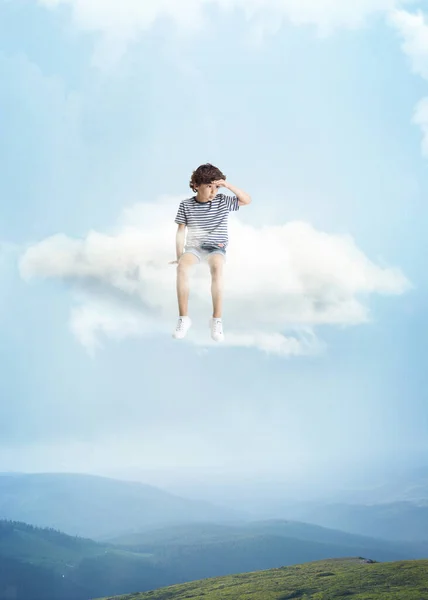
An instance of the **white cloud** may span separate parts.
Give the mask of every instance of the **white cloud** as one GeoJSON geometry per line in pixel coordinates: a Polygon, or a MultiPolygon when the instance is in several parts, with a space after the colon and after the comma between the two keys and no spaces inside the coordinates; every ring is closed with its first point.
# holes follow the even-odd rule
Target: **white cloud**
{"type": "Polygon", "coordinates": [[[369,16],[378,13],[384,13],[403,6],[413,0],[355,0],[349,1],[337,0],[157,0],[73,0],[38,0],[39,3],[51,8],[65,4],[70,6],[76,26],[84,30],[103,33],[102,55],[109,54],[109,58],[116,58],[125,50],[126,45],[152,26],[157,21],[164,18],[172,20],[182,30],[200,28],[206,19],[207,6],[215,6],[224,11],[238,9],[251,24],[259,30],[261,22],[266,22],[269,29],[277,29],[283,18],[297,25],[315,25],[323,34],[339,27],[357,27],[362,25],[369,16]]]}
{"type": "Polygon", "coordinates": [[[402,48],[405,54],[410,58],[412,70],[423,77],[428,79],[428,23],[424,14],[420,11],[413,14],[402,10],[396,10],[390,16],[391,22],[397,30],[402,40],[402,48]]]}
{"type": "MultiPolygon", "coordinates": [[[[348,236],[330,235],[316,230],[308,223],[292,222],[284,225],[257,227],[242,223],[234,214],[230,226],[231,240],[226,271],[225,290],[225,328],[228,345],[243,347],[254,347],[281,355],[299,355],[319,351],[320,345],[313,331],[317,325],[355,325],[368,321],[368,310],[365,300],[371,294],[402,294],[410,285],[400,270],[377,265],[370,261],[348,236]]],[[[68,283],[78,295],[72,311],[71,326],[74,333],[91,352],[98,346],[101,335],[118,339],[132,335],[170,335],[176,320],[175,268],[167,263],[173,258],[175,241],[174,218],[178,199],[163,199],[157,203],[136,205],[124,212],[116,228],[108,233],[91,232],[81,241],[61,234],[48,238],[28,248],[20,263],[21,275],[28,280],[32,278],[52,278],[68,283]]],[[[195,267],[192,279],[191,309],[194,325],[186,340],[202,346],[209,343],[208,320],[211,310],[208,270],[205,265],[195,267]]]]}
{"type": "MultiPolygon", "coordinates": [[[[410,60],[411,68],[413,72],[418,74],[428,80],[428,21],[426,16],[423,12],[419,11],[413,14],[402,10],[396,10],[391,14],[390,19],[392,24],[396,29],[402,40],[402,47],[403,51],[410,60]]],[[[413,121],[420,126],[423,135],[422,144],[422,153],[428,157],[428,97],[419,102],[415,110],[413,121]]]]}

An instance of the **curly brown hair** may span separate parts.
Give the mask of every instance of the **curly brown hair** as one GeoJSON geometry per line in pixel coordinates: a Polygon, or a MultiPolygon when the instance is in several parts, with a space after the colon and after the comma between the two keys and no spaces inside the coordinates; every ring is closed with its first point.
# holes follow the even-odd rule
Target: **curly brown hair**
{"type": "Polygon", "coordinates": [[[189,185],[193,192],[196,192],[196,186],[204,184],[209,184],[217,180],[223,180],[227,177],[216,167],[209,163],[207,163],[198,167],[192,174],[191,179],[189,185]]]}

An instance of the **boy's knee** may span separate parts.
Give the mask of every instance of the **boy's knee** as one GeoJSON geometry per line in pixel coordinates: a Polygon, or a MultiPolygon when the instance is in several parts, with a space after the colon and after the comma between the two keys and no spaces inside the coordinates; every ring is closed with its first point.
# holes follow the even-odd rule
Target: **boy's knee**
{"type": "Polygon", "coordinates": [[[177,273],[180,275],[187,274],[189,270],[190,265],[185,263],[180,262],[177,267],[177,273]]]}
{"type": "Polygon", "coordinates": [[[177,270],[180,274],[187,273],[190,269],[195,263],[195,258],[192,256],[187,255],[181,257],[178,263],[177,270]]]}
{"type": "Polygon", "coordinates": [[[215,263],[211,265],[210,264],[211,275],[214,277],[218,277],[222,274],[223,270],[223,264],[221,263],[215,263]]]}

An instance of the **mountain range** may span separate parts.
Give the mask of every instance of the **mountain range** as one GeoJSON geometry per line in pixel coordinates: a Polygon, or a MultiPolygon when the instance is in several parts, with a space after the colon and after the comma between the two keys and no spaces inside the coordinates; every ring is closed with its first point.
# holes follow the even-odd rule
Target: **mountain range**
{"type": "Polygon", "coordinates": [[[0,476],[0,518],[28,523],[42,527],[51,527],[70,534],[99,539],[109,537],[133,530],[140,531],[158,526],[165,526],[185,522],[234,522],[240,518],[239,513],[209,503],[185,499],[141,483],[121,481],[102,477],[76,474],[13,474],[0,476]]]}
{"type": "Polygon", "coordinates": [[[86,600],[97,597],[132,593],[136,590],[146,591],[196,580],[269,569],[324,559],[354,556],[367,556],[380,561],[410,560],[428,556],[428,545],[400,544],[358,536],[301,523],[276,521],[260,522],[237,526],[216,525],[212,523],[196,523],[125,535],[106,543],[64,534],[52,529],[43,529],[22,523],[0,520],[0,598],[7,598],[11,593],[14,600],[86,600]]]}
{"type": "Polygon", "coordinates": [[[39,475],[9,474],[0,476],[0,598],[19,600],[78,600],[152,590],[203,579],[253,572],[329,559],[344,559],[351,556],[366,556],[377,561],[396,561],[428,558],[427,514],[424,506],[408,503],[362,506],[304,503],[295,506],[296,514],[307,514],[310,518],[250,520],[247,515],[211,504],[183,498],[143,484],[83,475],[39,475]],[[343,524],[343,528],[316,525],[317,520],[343,524]]]}

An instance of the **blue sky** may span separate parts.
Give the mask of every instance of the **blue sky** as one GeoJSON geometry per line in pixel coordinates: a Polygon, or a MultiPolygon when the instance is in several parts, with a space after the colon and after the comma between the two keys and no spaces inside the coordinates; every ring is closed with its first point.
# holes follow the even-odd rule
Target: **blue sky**
{"type": "MultiPolygon", "coordinates": [[[[416,105],[426,96],[427,83],[418,65],[428,56],[428,30],[416,3],[357,2],[349,15],[339,1],[320,13],[316,1],[302,9],[292,0],[278,3],[280,14],[245,0],[209,4],[185,2],[178,18],[173,4],[127,1],[123,16],[114,5],[70,2],[0,2],[0,96],[2,216],[0,223],[0,275],[4,292],[0,305],[2,331],[0,392],[1,470],[63,470],[101,472],[130,468],[214,466],[230,471],[271,469],[302,477],[327,464],[331,470],[349,468],[370,456],[371,461],[424,461],[428,431],[423,338],[427,292],[425,269],[428,176],[422,149],[423,131],[412,120],[416,105]],[[234,342],[217,349],[204,342],[205,328],[195,330],[195,340],[176,345],[169,336],[175,320],[174,272],[162,266],[174,252],[174,217],[178,200],[187,195],[191,171],[206,160],[217,164],[234,184],[251,192],[254,202],[233,221],[229,285],[226,295],[225,331],[234,342]],[[126,269],[138,263],[142,274],[133,289],[126,269]],[[282,356],[271,351],[279,334],[285,334],[282,356]],[[299,347],[299,356],[289,356],[289,339],[299,347]],[[198,6],[205,21],[192,29],[198,6]],[[328,307],[328,315],[315,312],[315,302],[328,307]],[[163,18],[148,9],[163,6],[163,18]],[[244,10],[259,6],[255,17],[244,10]],[[309,335],[309,351],[301,342],[309,335]]],[[[193,305],[198,319],[207,318],[206,280],[201,275],[193,305]]]]}

